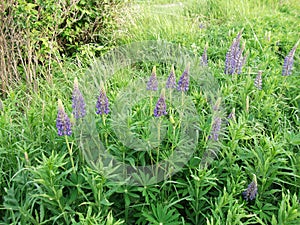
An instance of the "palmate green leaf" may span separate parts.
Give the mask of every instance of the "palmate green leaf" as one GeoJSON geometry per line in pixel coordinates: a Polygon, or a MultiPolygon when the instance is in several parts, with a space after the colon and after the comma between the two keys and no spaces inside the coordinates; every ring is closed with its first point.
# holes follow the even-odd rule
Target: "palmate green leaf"
{"type": "Polygon", "coordinates": [[[180,225],[181,223],[179,220],[179,218],[180,214],[174,209],[169,209],[161,204],[157,204],[155,207],[155,205],[151,205],[151,211],[149,212],[143,211],[143,215],[147,221],[154,225],[180,225]]]}
{"type": "Polygon", "coordinates": [[[8,189],[6,188],[5,187],[6,195],[4,197],[4,207],[7,209],[14,210],[18,210],[19,208],[19,203],[15,196],[15,189],[12,187],[8,189]]]}
{"type": "Polygon", "coordinates": [[[277,207],[269,203],[264,203],[258,200],[256,200],[256,204],[252,206],[251,207],[251,208],[255,214],[257,214],[260,219],[266,223],[269,223],[267,222],[272,220],[271,219],[274,214],[278,209],[277,207]]]}

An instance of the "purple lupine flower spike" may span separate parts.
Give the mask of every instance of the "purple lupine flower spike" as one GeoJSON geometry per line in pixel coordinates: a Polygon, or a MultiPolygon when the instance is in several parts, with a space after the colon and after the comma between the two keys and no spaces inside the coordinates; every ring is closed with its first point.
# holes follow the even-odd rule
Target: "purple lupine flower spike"
{"type": "Polygon", "coordinates": [[[109,103],[104,87],[103,83],[101,81],[100,88],[100,93],[97,100],[96,107],[97,110],[96,113],[101,115],[106,114],[108,114],[110,111],[109,107],[109,103]]]}
{"type": "Polygon", "coordinates": [[[242,32],[243,31],[240,31],[236,38],[233,41],[233,42],[228,51],[226,54],[225,64],[225,68],[224,73],[227,74],[240,74],[243,66],[244,65],[246,60],[246,56],[243,56],[243,52],[245,48],[245,43],[243,44],[241,48],[240,47],[240,43],[242,32]]]}
{"type": "Polygon", "coordinates": [[[69,136],[72,134],[71,126],[71,123],[69,118],[64,109],[64,107],[61,100],[59,98],[58,101],[58,112],[57,116],[56,125],[59,137],[60,136],[66,135],[69,136]]]}
{"type": "Polygon", "coordinates": [[[208,44],[206,43],[203,54],[202,55],[200,63],[200,66],[208,66],[208,62],[207,53],[208,44]]]}
{"type": "Polygon", "coordinates": [[[174,65],[172,65],[170,74],[167,80],[166,84],[166,88],[168,89],[172,89],[176,88],[176,78],[174,69],[174,65]]]}
{"type": "Polygon", "coordinates": [[[262,88],[262,71],[260,71],[262,70],[258,71],[258,73],[254,81],[254,83],[255,87],[259,89],[260,91],[262,88]]]}
{"type": "Polygon", "coordinates": [[[189,87],[189,75],[190,63],[187,64],[189,65],[187,65],[185,70],[181,76],[178,83],[177,90],[180,91],[184,92],[188,91],[189,87]]]}
{"type": "Polygon", "coordinates": [[[212,127],[211,133],[209,137],[209,139],[214,139],[212,140],[217,141],[219,140],[219,136],[221,128],[221,125],[222,121],[220,117],[215,117],[213,122],[212,127]]]}
{"type": "Polygon", "coordinates": [[[282,75],[283,76],[287,76],[291,74],[293,66],[294,60],[294,55],[297,47],[299,43],[299,41],[298,41],[289,53],[285,58],[283,66],[282,75]]]}
{"type": "Polygon", "coordinates": [[[72,112],[75,118],[76,119],[83,118],[86,114],[86,107],[84,99],[82,94],[80,90],[79,89],[78,80],[79,79],[75,78],[74,83],[74,87],[72,97],[72,104],[73,112],[72,112]]]}
{"type": "Polygon", "coordinates": [[[246,56],[244,56],[242,55],[245,48],[245,41],[242,46],[242,48],[239,48],[238,46],[238,51],[236,57],[235,67],[237,67],[233,70],[235,70],[234,72],[238,74],[240,74],[242,70],[243,65],[244,65],[246,60],[246,56]]]}
{"type": "Polygon", "coordinates": [[[160,117],[167,114],[166,108],[165,95],[165,90],[163,89],[159,99],[158,100],[154,109],[154,116],[156,117],[160,117]]]}
{"type": "Polygon", "coordinates": [[[158,90],[158,82],[156,74],[156,66],[154,66],[152,70],[152,71],[151,75],[147,84],[147,90],[156,91],[158,90]]]}
{"type": "Polygon", "coordinates": [[[257,194],[258,190],[257,185],[257,181],[256,176],[257,175],[253,174],[253,178],[252,182],[248,185],[248,187],[242,194],[244,198],[246,201],[251,200],[251,201],[254,200],[257,194]]]}

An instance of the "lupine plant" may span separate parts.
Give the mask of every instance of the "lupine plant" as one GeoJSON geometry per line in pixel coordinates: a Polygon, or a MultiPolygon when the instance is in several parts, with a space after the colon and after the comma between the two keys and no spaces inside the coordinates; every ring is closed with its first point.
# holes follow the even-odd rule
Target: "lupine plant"
{"type": "Polygon", "coordinates": [[[156,72],[156,66],[154,66],[152,70],[152,71],[151,75],[147,84],[147,90],[153,91],[157,91],[158,89],[158,82],[156,72]]]}
{"type": "Polygon", "coordinates": [[[79,91],[79,86],[77,76],[74,81],[74,85],[72,97],[72,104],[73,112],[72,112],[75,118],[75,119],[79,119],[84,117],[86,114],[86,106],[83,95],[82,94],[80,90],[79,91]]]}
{"type": "Polygon", "coordinates": [[[208,66],[208,59],[207,52],[208,44],[206,43],[203,53],[200,60],[200,66],[204,66],[202,67],[208,66]]]}
{"type": "Polygon", "coordinates": [[[156,117],[160,117],[164,115],[167,115],[166,107],[167,109],[165,98],[165,93],[164,88],[161,94],[159,99],[158,100],[154,109],[154,116],[156,117]]]}
{"type": "Polygon", "coordinates": [[[209,137],[209,139],[211,139],[215,141],[218,141],[219,140],[220,130],[221,132],[221,127],[222,119],[218,116],[216,116],[213,121],[212,126],[211,133],[209,137]]]}
{"type": "Polygon", "coordinates": [[[70,136],[72,133],[72,128],[71,122],[69,117],[65,111],[62,101],[59,98],[58,101],[58,110],[56,122],[57,132],[59,136],[70,136]]]}
{"type": "Polygon", "coordinates": [[[190,77],[189,76],[190,65],[189,62],[185,69],[180,78],[179,79],[177,87],[177,90],[183,92],[187,92],[189,88],[190,77]]]}
{"type": "MultiPolygon", "coordinates": [[[[38,89],[31,91],[29,83],[17,84],[0,95],[0,224],[51,224],[82,225],[99,224],[103,225],[148,224],[217,225],[228,224],[232,225],[249,224],[300,225],[300,217],[299,96],[299,54],[297,50],[300,26],[299,15],[300,1],[241,1],[234,0],[229,4],[223,0],[213,0],[197,4],[189,0],[171,4],[166,0],[153,0],[148,5],[135,0],[121,10],[122,18],[115,18],[121,28],[112,35],[118,39],[109,41],[116,46],[143,40],[167,40],[182,49],[184,45],[193,55],[181,60],[171,58],[136,62],[108,77],[96,89],[94,84],[83,88],[84,83],[89,84],[90,80],[80,83],[90,71],[96,80],[104,75],[90,66],[90,59],[103,54],[111,48],[105,43],[97,43],[82,33],[83,37],[92,42],[83,46],[79,41],[76,59],[54,53],[49,55],[53,59],[46,62],[35,59],[36,55],[29,49],[50,48],[57,42],[64,42],[65,36],[57,33],[55,42],[44,42],[34,28],[29,26],[32,19],[44,23],[44,8],[32,3],[22,3],[31,13],[14,28],[5,14],[11,10],[4,5],[4,10],[0,17],[13,29],[1,30],[0,37],[12,31],[21,37],[18,26],[25,28],[27,51],[23,58],[15,61],[5,50],[15,46],[3,45],[5,52],[0,52],[0,64],[4,71],[8,63],[16,63],[17,72],[30,82],[31,76],[38,76],[34,80],[38,89]],[[96,143],[105,141],[106,150],[117,160],[128,166],[122,172],[126,174],[138,167],[146,165],[152,173],[131,174],[142,185],[134,186],[125,179],[116,183],[112,178],[119,167],[112,162],[112,168],[103,167],[96,147],[86,161],[80,159],[82,141],[76,136],[78,129],[88,121],[95,124],[96,143]],[[190,129],[197,140],[190,158],[177,173],[157,183],[157,175],[166,160],[171,164],[176,162],[168,159],[190,140],[181,138],[190,129]],[[136,81],[136,77],[144,83],[141,87],[143,99],[131,102],[128,94],[120,95],[127,84],[136,81]],[[202,81],[206,84],[211,78],[216,80],[218,96],[209,96],[202,81]],[[196,122],[188,117],[189,126],[185,126],[182,115],[190,110],[195,107],[196,122]],[[126,115],[115,113],[118,105],[129,105],[133,104],[126,115]],[[228,39],[243,27],[243,32],[239,33],[229,49],[228,39]],[[249,51],[246,70],[244,69],[246,57],[244,51],[249,51]],[[191,61],[190,69],[181,63],[191,61]],[[117,134],[116,130],[125,128],[125,132],[117,134]],[[127,141],[122,141],[121,134],[126,138],[131,134],[127,141]],[[211,46],[202,49],[207,41],[211,46]],[[183,75],[176,79],[175,72],[183,75]],[[206,25],[199,29],[199,22],[206,25]],[[226,56],[226,68],[222,67],[226,56]],[[180,106],[180,94],[184,103],[180,106]],[[263,71],[260,78],[258,68],[263,71]],[[204,65],[209,58],[209,65],[204,65]],[[97,53],[90,49],[97,49],[97,53]],[[74,87],[70,84],[74,80],[74,87]]],[[[14,79],[8,69],[1,84],[5,86],[9,83],[23,81],[14,79]]],[[[93,5],[72,2],[68,10],[72,11],[74,6],[84,9],[93,5]]],[[[76,26],[69,24],[65,32],[75,32],[76,26]]],[[[24,15],[24,8],[16,7],[17,13],[24,15]]],[[[145,49],[161,54],[164,49],[145,49]]],[[[106,1],[97,1],[100,5],[106,8],[106,1]]],[[[84,18],[77,23],[86,24],[84,18]]],[[[95,25],[89,23],[89,30],[95,25]]],[[[82,15],[74,15],[77,19],[82,15]]]]}
{"type": "Polygon", "coordinates": [[[243,196],[246,201],[251,200],[251,201],[255,199],[258,192],[257,181],[256,175],[254,173],[252,182],[248,185],[247,189],[243,192],[243,196]]]}
{"type": "Polygon", "coordinates": [[[172,65],[170,73],[166,83],[166,89],[175,89],[176,87],[176,77],[174,69],[174,65],[172,65]]]}
{"type": "Polygon", "coordinates": [[[109,105],[109,101],[107,96],[105,90],[103,82],[101,82],[100,87],[100,93],[97,99],[96,106],[96,114],[103,115],[108,114],[110,111],[109,105]]]}
{"type": "Polygon", "coordinates": [[[242,35],[242,31],[240,31],[237,36],[233,41],[226,55],[225,64],[225,74],[229,74],[231,75],[236,74],[240,74],[242,70],[242,68],[246,61],[247,56],[242,54],[245,48],[245,44],[244,42],[241,48],[240,45],[242,35]]]}
{"type": "Polygon", "coordinates": [[[229,114],[227,118],[229,120],[231,120],[235,121],[236,120],[235,113],[235,108],[233,108],[231,112],[229,114]]]}
{"type": "Polygon", "coordinates": [[[70,146],[67,135],[68,136],[70,136],[72,133],[72,125],[70,119],[65,111],[62,101],[59,98],[58,101],[58,110],[56,122],[57,131],[59,136],[65,136],[65,140],[69,151],[71,161],[73,170],[75,172],[73,157],[73,149],[72,151],[73,143],[72,146],[70,146]]]}
{"type": "Polygon", "coordinates": [[[261,90],[262,88],[262,71],[260,71],[262,70],[258,71],[258,73],[254,81],[254,84],[257,89],[261,90]]]}
{"type": "Polygon", "coordinates": [[[292,72],[292,70],[294,62],[294,57],[297,46],[298,48],[299,41],[298,41],[286,57],[285,57],[283,66],[282,73],[283,76],[287,76],[291,74],[292,72]]]}

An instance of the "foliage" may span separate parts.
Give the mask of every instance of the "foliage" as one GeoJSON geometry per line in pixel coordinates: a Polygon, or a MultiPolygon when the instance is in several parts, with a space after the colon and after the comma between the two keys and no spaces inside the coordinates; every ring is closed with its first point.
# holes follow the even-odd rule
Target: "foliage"
{"type": "Polygon", "coordinates": [[[26,79],[28,85],[34,84],[33,87],[37,89],[37,80],[41,71],[50,83],[52,78],[51,72],[54,63],[58,63],[66,57],[74,57],[79,53],[83,56],[89,56],[103,51],[110,46],[114,45],[114,40],[113,33],[117,26],[116,18],[117,10],[122,0],[106,1],[84,0],[76,0],[72,1],[62,0],[58,2],[53,0],[42,1],[20,0],[8,0],[2,5],[0,15],[2,23],[0,24],[1,46],[2,46],[0,58],[1,58],[2,88],[2,95],[6,91],[7,87],[12,85],[14,82],[26,79]]]}
{"type": "MultiPolygon", "coordinates": [[[[300,8],[299,1],[252,0],[246,1],[230,1],[221,0],[197,1],[191,0],[183,2],[170,0],[138,1],[125,5],[117,11],[115,7],[120,1],[63,1],[59,4],[53,1],[18,1],[14,8],[9,0],[1,13],[9,19],[6,27],[2,24],[2,33],[15,30],[14,34],[22,44],[2,45],[0,61],[17,62],[15,70],[30,80],[5,89],[6,97],[1,100],[0,117],[0,224],[102,224],[108,225],[131,224],[204,224],[217,225],[230,224],[300,224],[300,174],[299,93],[300,79],[299,48],[295,53],[294,67],[291,76],[281,76],[284,58],[299,39],[300,21],[297,13],[300,8]],[[196,153],[180,172],[156,184],[148,185],[155,177],[145,175],[140,178],[144,186],[133,186],[123,183],[117,185],[108,178],[108,172],[92,167],[86,162],[73,134],[68,139],[68,146],[65,137],[58,136],[55,124],[57,113],[57,99],[61,99],[68,115],[72,112],[71,97],[74,77],[82,78],[89,71],[90,55],[95,56],[99,47],[101,51],[109,45],[130,43],[136,41],[161,39],[184,46],[191,50],[195,56],[200,58],[207,43],[208,69],[218,82],[222,99],[220,105],[225,113],[218,145],[220,149],[208,167],[202,166],[201,161],[206,157],[205,150],[213,121],[210,104],[206,95],[192,79],[187,93],[192,99],[199,115],[198,127],[200,131],[196,153]],[[240,75],[224,75],[224,64],[226,53],[233,39],[243,27],[242,41],[246,41],[245,50],[250,54],[240,75]],[[243,199],[243,193],[252,180],[254,173],[257,178],[257,197],[252,201],[243,199]],[[254,81],[260,69],[262,82],[261,90],[256,87],[254,81]],[[235,108],[235,118],[230,120],[225,118],[235,108]],[[28,83],[35,82],[36,90],[28,89],[28,83]],[[117,29],[115,19],[123,25],[117,29]],[[70,147],[74,151],[69,155],[70,147]]],[[[103,118],[95,113],[96,123],[101,138],[115,157],[131,165],[144,165],[154,160],[147,152],[137,152],[123,145],[112,131],[117,124],[108,114],[103,124],[103,118]]],[[[109,81],[105,90],[112,107],[115,103],[118,93],[131,79],[148,78],[155,64],[158,78],[167,79],[172,65],[163,65],[158,62],[142,62],[117,73],[109,81]]],[[[154,104],[159,99],[154,96],[152,104],[144,99],[133,106],[134,117],[127,121],[130,130],[146,140],[151,134],[148,128],[152,118],[149,113],[153,113],[154,104]]],[[[167,141],[159,148],[161,158],[168,156],[172,149],[167,141]]],[[[167,113],[168,122],[161,124],[168,128],[180,126],[180,122],[174,113],[173,123],[167,113]]],[[[167,133],[166,139],[178,144],[178,131],[167,133]]],[[[8,84],[7,74],[12,74],[12,67],[2,79],[2,86],[8,84]]],[[[175,68],[176,80],[185,68],[175,68]]],[[[97,102],[97,96],[89,101],[97,102]]]]}

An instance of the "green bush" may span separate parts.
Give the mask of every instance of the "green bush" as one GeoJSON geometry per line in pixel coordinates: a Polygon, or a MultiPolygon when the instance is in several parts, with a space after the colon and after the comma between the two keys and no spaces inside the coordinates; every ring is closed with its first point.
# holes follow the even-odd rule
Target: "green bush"
{"type": "Polygon", "coordinates": [[[62,0],[58,3],[54,0],[49,0],[45,1],[39,0],[34,1],[30,0],[8,0],[3,6],[0,12],[1,21],[4,21],[0,25],[0,42],[2,47],[0,53],[0,71],[3,75],[2,80],[2,93],[5,93],[10,85],[25,78],[28,84],[32,85],[36,88],[37,84],[34,85],[39,74],[46,71],[48,75],[47,80],[51,80],[51,70],[53,62],[60,62],[65,56],[72,57],[79,53],[86,52],[87,47],[92,54],[98,53],[109,46],[114,45],[113,31],[115,30],[117,22],[117,10],[122,0],[105,1],[89,0],[76,0],[72,1],[62,0]]]}

